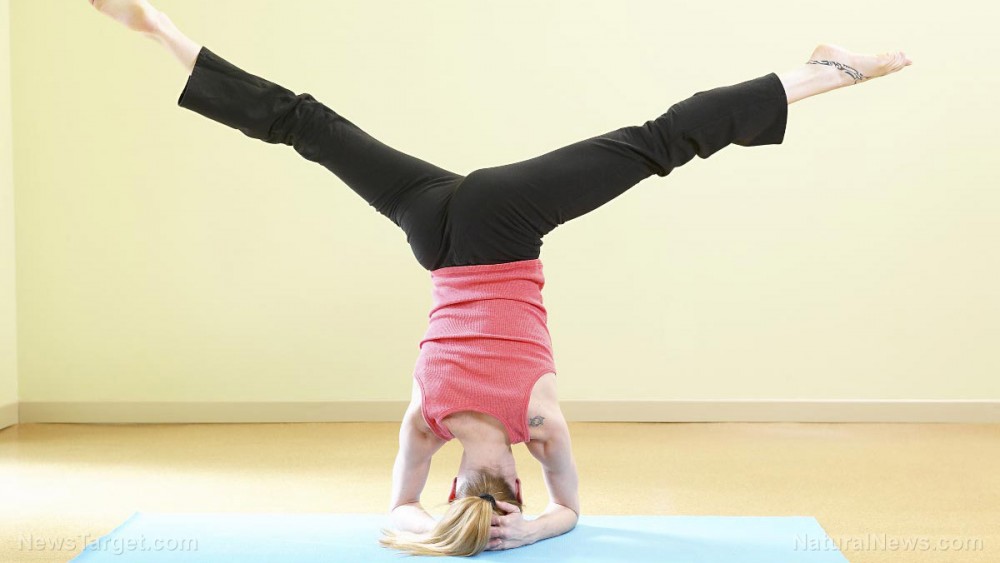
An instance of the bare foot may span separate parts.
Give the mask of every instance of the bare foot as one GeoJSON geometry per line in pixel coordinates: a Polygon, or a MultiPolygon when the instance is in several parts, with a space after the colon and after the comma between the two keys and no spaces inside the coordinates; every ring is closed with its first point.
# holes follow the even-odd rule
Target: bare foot
{"type": "Polygon", "coordinates": [[[815,64],[828,66],[832,69],[836,69],[845,84],[854,84],[874,78],[896,72],[907,66],[911,65],[912,61],[901,51],[888,52],[872,55],[856,53],[832,44],[821,44],[813,52],[807,64],[815,64]]]}
{"type": "Polygon", "coordinates": [[[89,0],[92,5],[100,12],[121,23],[131,30],[149,34],[155,33],[161,17],[159,12],[149,4],[148,0],[89,0]]]}

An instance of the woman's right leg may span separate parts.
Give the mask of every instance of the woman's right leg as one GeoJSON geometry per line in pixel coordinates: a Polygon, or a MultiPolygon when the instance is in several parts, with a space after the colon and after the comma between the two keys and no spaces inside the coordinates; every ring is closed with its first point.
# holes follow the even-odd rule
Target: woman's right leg
{"type": "Polygon", "coordinates": [[[327,168],[378,211],[402,228],[419,263],[428,270],[439,267],[447,250],[444,234],[447,204],[462,176],[399,151],[380,142],[309,94],[296,94],[287,88],[246,72],[182,34],[167,16],[157,11],[144,0],[96,0],[95,7],[128,27],[162,43],[190,73],[177,102],[180,106],[238,130],[250,137],[270,143],[290,145],[302,156],[327,168]]]}

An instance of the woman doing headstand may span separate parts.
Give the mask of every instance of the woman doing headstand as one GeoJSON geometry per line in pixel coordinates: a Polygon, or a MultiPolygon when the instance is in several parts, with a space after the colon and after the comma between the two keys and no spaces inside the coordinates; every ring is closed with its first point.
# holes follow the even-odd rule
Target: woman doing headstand
{"type": "Polygon", "coordinates": [[[165,45],[189,72],[177,104],[264,142],[289,145],[307,159],[321,164],[404,231],[417,261],[431,273],[433,306],[415,367],[411,402],[401,423],[390,505],[391,530],[386,530],[381,544],[415,554],[468,555],[525,545],[572,530],[580,512],[577,475],[567,424],[558,405],[554,362],[541,293],[544,283],[540,252],[543,237],[558,226],[594,210],[651,175],[663,176],[697,156],[704,158],[731,144],[749,147],[783,143],[788,105],[807,97],[895,72],[912,63],[901,51],[865,56],[830,45],[819,45],[805,64],[790,70],[700,92],[671,106],[665,113],[643,124],[622,127],[517,163],[479,169],[462,176],[401,152],[376,140],[340,114],[311,97],[246,72],[181,33],[168,17],[144,0],[90,0],[99,11],[165,45]],[[464,449],[445,515],[437,522],[419,504],[434,452],[455,437],[464,449]],[[551,501],[533,521],[522,518],[522,498],[511,446],[521,442],[541,464],[551,501]]]}

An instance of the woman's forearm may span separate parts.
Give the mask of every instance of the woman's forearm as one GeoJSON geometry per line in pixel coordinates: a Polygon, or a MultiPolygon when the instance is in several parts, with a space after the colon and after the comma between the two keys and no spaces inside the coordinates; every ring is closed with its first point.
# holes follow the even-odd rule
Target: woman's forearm
{"type": "Polygon", "coordinates": [[[418,533],[426,533],[433,529],[437,522],[429,513],[427,513],[419,503],[410,503],[412,504],[400,505],[391,511],[389,521],[392,528],[402,531],[406,531],[418,533]]]}
{"type": "Polygon", "coordinates": [[[573,529],[576,525],[578,520],[578,514],[569,508],[558,504],[550,502],[545,511],[535,519],[530,521],[532,526],[531,543],[532,543],[563,534],[573,529]]]}

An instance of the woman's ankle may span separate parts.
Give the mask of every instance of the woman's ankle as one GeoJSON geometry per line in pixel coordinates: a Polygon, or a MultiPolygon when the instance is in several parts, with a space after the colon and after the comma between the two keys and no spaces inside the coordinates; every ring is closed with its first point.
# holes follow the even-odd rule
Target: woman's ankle
{"type": "Polygon", "coordinates": [[[157,41],[173,55],[182,65],[189,76],[193,70],[199,53],[201,49],[201,45],[197,43],[181,32],[167,15],[158,11],[155,15],[156,22],[152,31],[144,34],[148,37],[157,41]]]}
{"type": "Polygon", "coordinates": [[[142,31],[145,36],[165,42],[171,35],[177,31],[177,28],[166,14],[150,6],[150,10],[146,15],[149,29],[142,31]]]}
{"type": "Polygon", "coordinates": [[[849,85],[851,81],[847,80],[839,71],[830,67],[812,64],[804,64],[801,66],[778,74],[786,93],[789,104],[822,93],[849,85]]]}

